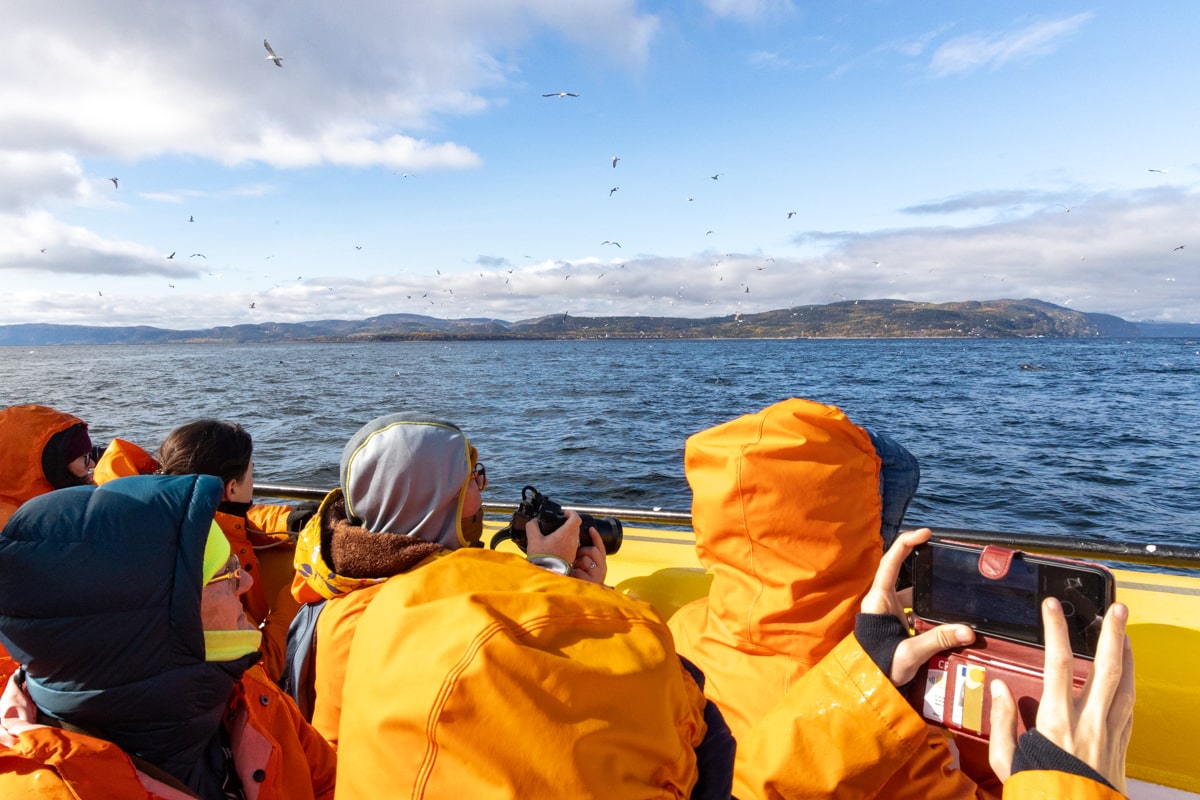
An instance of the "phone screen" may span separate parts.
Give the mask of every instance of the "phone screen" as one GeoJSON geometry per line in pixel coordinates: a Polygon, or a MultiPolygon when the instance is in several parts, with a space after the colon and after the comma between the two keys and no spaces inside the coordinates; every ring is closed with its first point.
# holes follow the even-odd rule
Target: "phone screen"
{"type": "Polygon", "coordinates": [[[1044,645],[1040,611],[1042,600],[1050,596],[1059,598],[1067,621],[1073,650],[1078,656],[1093,657],[1103,615],[1112,601],[1112,576],[1097,565],[1046,560],[1024,554],[1015,555],[1006,576],[999,579],[985,578],[979,571],[980,548],[932,542],[919,548],[914,565],[914,610],[917,615],[931,622],[959,622],[969,624],[978,631],[1036,645],[1044,645]]]}

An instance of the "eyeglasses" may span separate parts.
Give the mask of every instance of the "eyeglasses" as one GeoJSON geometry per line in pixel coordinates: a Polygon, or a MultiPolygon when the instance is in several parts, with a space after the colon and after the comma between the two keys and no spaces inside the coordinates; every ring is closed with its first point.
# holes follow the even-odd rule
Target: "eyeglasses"
{"type": "Polygon", "coordinates": [[[236,580],[240,583],[242,573],[240,562],[236,554],[230,556],[221,571],[217,573],[214,577],[210,579],[207,585],[212,585],[225,580],[236,580]]]}
{"type": "Polygon", "coordinates": [[[485,466],[482,462],[477,462],[472,470],[471,474],[475,481],[477,486],[481,491],[487,487],[488,483],[485,466]]]}

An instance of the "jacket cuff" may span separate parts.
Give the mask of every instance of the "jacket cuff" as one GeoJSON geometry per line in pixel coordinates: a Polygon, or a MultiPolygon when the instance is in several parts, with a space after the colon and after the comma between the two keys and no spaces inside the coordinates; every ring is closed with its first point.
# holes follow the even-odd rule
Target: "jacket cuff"
{"type": "Polygon", "coordinates": [[[1026,732],[1020,738],[1012,762],[1011,771],[1014,775],[1022,771],[1035,770],[1050,770],[1068,773],[1096,781],[1111,789],[1116,789],[1103,776],[1085,762],[1062,749],[1035,729],[1026,732]]]}

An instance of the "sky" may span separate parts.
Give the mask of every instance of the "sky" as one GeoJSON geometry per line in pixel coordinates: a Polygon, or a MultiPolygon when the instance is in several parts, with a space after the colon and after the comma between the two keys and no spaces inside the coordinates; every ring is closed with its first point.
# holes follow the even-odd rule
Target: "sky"
{"type": "Polygon", "coordinates": [[[196,328],[251,323],[363,318],[390,313],[516,321],[549,315],[709,317],[860,299],[894,298],[931,303],[1027,297],[1131,320],[1200,322],[1200,7],[1194,0],[975,3],[901,0],[578,0],[341,0],[205,0],[30,3],[4,0],[0,45],[0,322],[196,328]]]}

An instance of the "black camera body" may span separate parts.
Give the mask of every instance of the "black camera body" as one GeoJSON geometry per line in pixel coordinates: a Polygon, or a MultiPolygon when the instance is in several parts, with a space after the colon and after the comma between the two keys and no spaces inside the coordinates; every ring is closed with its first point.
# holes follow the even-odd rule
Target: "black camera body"
{"type": "MultiPolygon", "coordinates": [[[[513,515],[510,527],[512,539],[524,553],[528,547],[525,525],[531,519],[537,520],[539,528],[543,534],[549,534],[558,529],[566,521],[567,517],[563,507],[532,487],[527,485],[522,489],[522,499],[513,515]]],[[[609,516],[598,519],[580,511],[581,524],[580,531],[580,547],[593,546],[588,530],[594,527],[602,540],[606,556],[619,551],[623,537],[622,523],[615,517],[609,516]]]]}

